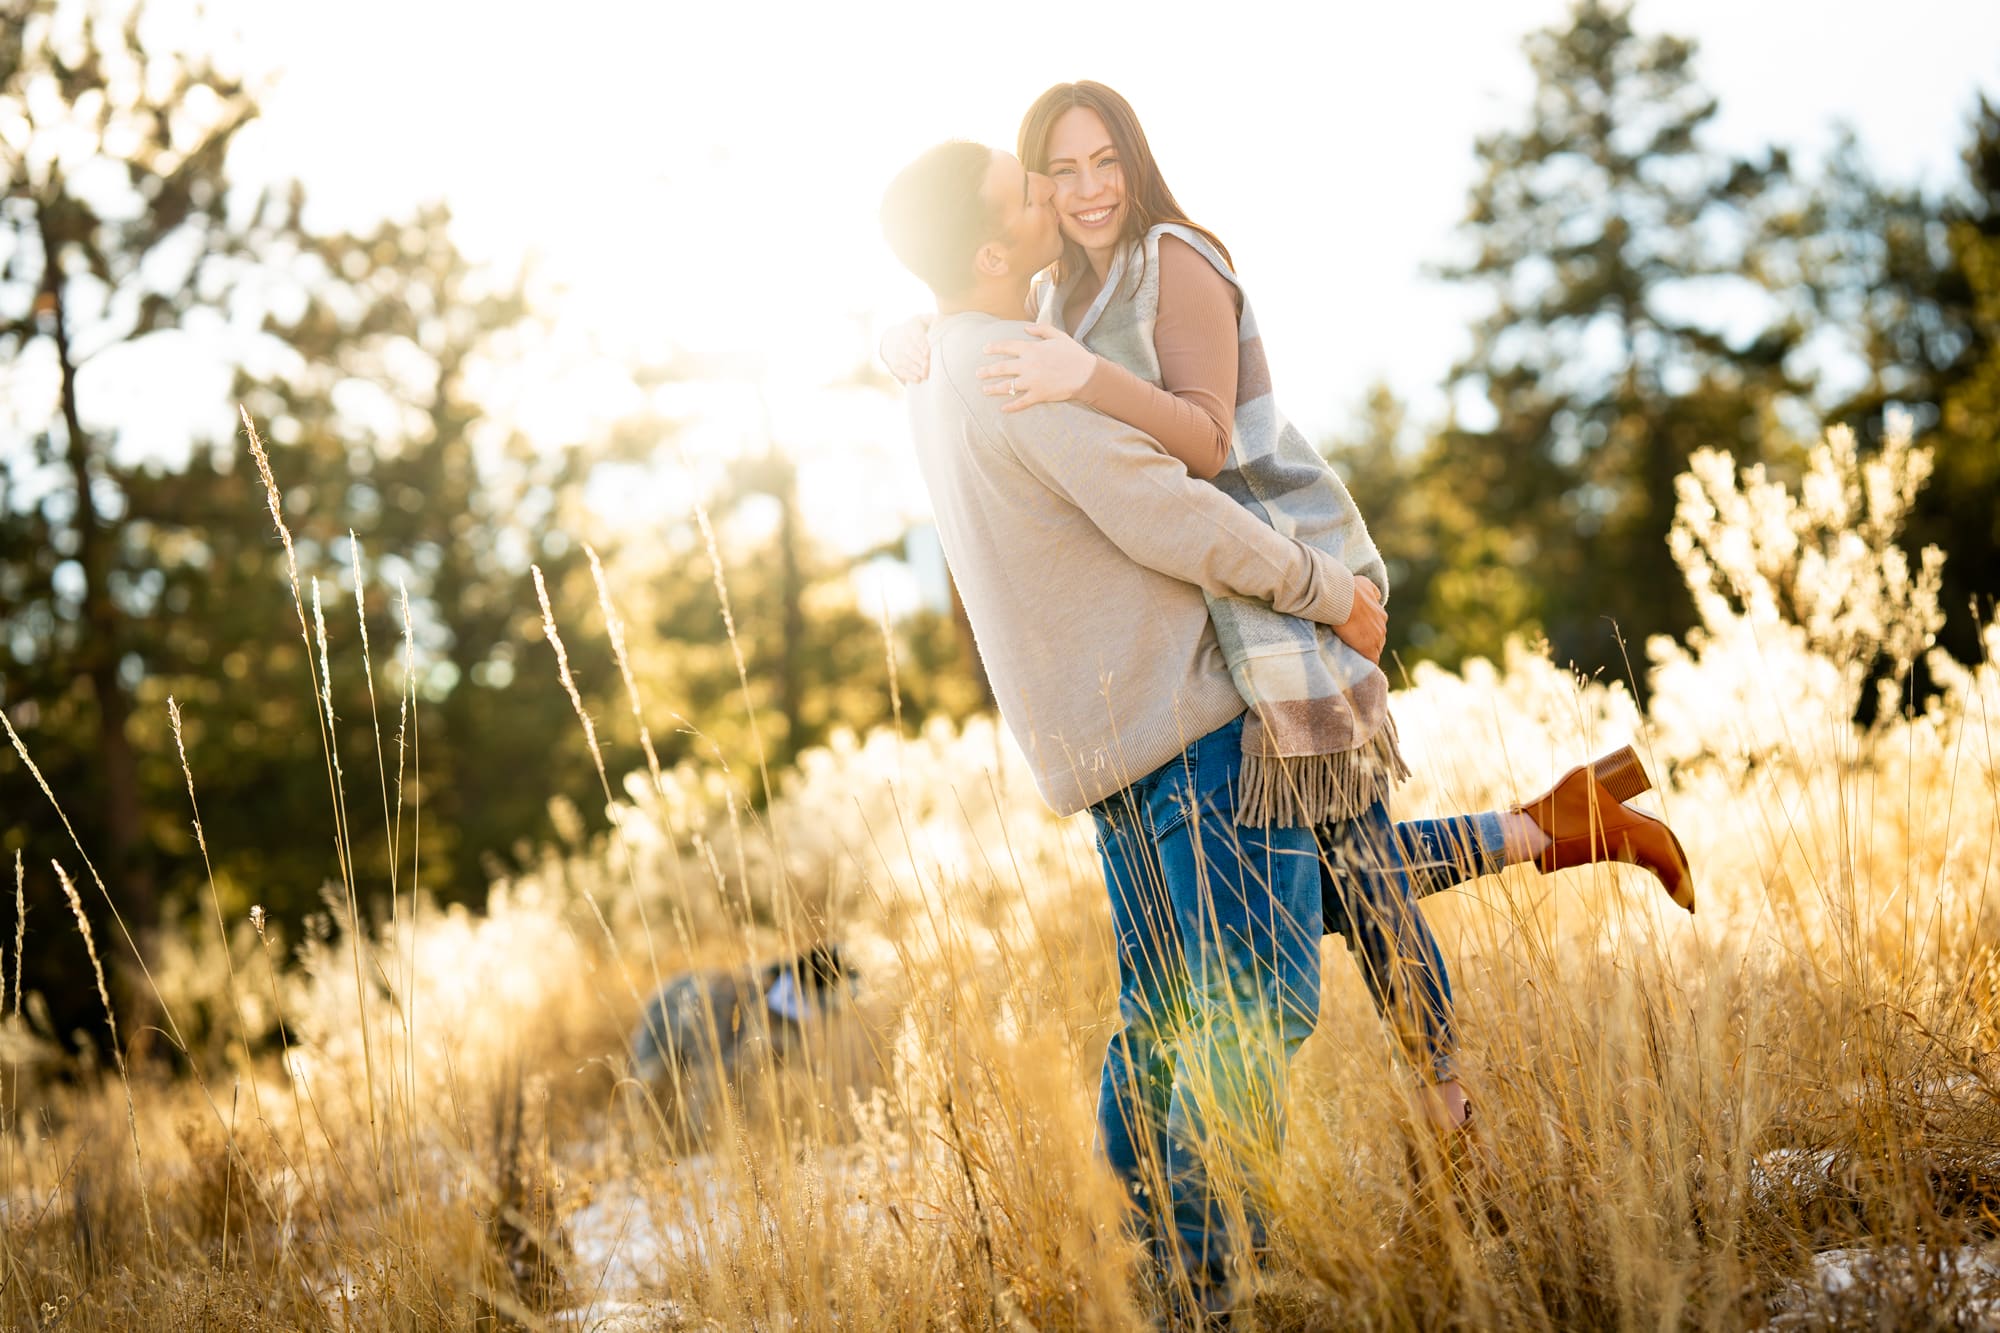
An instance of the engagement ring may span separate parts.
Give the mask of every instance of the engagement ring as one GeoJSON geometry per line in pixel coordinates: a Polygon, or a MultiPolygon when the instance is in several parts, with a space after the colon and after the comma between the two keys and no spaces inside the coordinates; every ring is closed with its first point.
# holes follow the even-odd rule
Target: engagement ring
{"type": "Polygon", "coordinates": [[[1018,383],[1016,379],[1010,378],[1008,389],[1009,397],[1018,395],[1018,383]]]}

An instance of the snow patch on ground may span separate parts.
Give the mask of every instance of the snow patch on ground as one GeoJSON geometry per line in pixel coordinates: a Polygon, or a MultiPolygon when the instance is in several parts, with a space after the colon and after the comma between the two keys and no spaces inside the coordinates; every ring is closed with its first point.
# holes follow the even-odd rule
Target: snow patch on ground
{"type": "Polygon", "coordinates": [[[594,1186],[589,1202],[567,1216],[563,1223],[575,1259],[570,1269],[578,1282],[600,1292],[621,1295],[662,1284],[669,1266],[677,1262],[708,1262],[717,1248],[739,1239],[746,1223],[728,1183],[705,1158],[696,1158],[681,1164],[686,1188],[671,1198],[643,1192],[629,1180],[610,1180],[594,1186]]]}
{"type": "Polygon", "coordinates": [[[1971,1289],[1987,1289],[1967,1305],[1984,1314],[2000,1316],[2000,1260],[1980,1246],[1969,1245],[1952,1251],[1932,1252],[1920,1244],[1912,1252],[1900,1247],[1878,1248],[1852,1247],[1821,1252],[1814,1256],[1815,1273],[1821,1290],[1833,1297],[1875,1289],[1889,1283],[1911,1283],[1914,1274],[1928,1270],[1942,1280],[1962,1283],[1971,1289]]]}
{"type": "Polygon", "coordinates": [[[1924,1308],[1946,1319],[1951,1327],[2000,1330],[2000,1247],[1990,1243],[1967,1245],[1954,1250],[1935,1250],[1925,1246],[1849,1246],[1814,1254],[1812,1279],[1790,1284],[1777,1303],[1783,1310],[1765,1327],[1772,1332],[1823,1326],[1829,1315],[1850,1315],[1873,1323],[1893,1312],[1924,1308]]]}
{"type": "Polygon", "coordinates": [[[1768,1151],[1757,1156],[1748,1167],[1748,1181],[1753,1194],[1766,1195],[1777,1189],[1823,1188],[1834,1178],[1841,1159],[1832,1150],[1816,1151],[1789,1148],[1768,1151]]]}
{"type": "MultiPolygon", "coordinates": [[[[564,1313],[560,1327],[604,1331],[673,1328],[683,1312],[668,1284],[673,1272],[715,1266],[749,1238],[757,1220],[753,1189],[706,1156],[695,1156],[676,1165],[671,1188],[663,1191],[658,1184],[617,1177],[592,1183],[587,1200],[562,1219],[569,1252],[567,1268],[579,1306],[564,1313]]],[[[881,1213],[840,1184],[853,1181],[858,1166],[853,1159],[829,1152],[816,1163],[824,1186],[833,1197],[851,1200],[834,1206],[825,1220],[836,1232],[853,1236],[882,1221],[881,1213]]],[[[934,1216],[917,1200],[900,1200],[906,1217],[934,1221],[934,1216]]]]}
{"type": "Polygon", "coordinates": [[[683,1327],[687,1317],[683,1307],[668,1299],[624,1300],[606,1298],[592,1302],[587,1306],[562,1312],[552,1317],[550,1323],[551,1328],[579,1333],[658,1333],[683,1327]]]}

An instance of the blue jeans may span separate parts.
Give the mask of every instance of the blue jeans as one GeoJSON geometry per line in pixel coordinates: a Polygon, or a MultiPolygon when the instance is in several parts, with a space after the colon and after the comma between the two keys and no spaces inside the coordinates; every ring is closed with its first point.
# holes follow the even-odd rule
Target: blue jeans
{"type": "Polygon", "coordinates": [[[1415,900],[1501,867],[1502,859],[1470,815],[1391,823],[1385,802],[1379,801],[1357,818],[1318,830],[1322,856],[1323,918],[1325,933],[1341,935],[1360,968],[1378,1008],[1399,1039],[1410,1062],[1440,1083],[1457,1077],[1450,977],[1435,940],[1415,900]]]}
{"type": "MultiPolygon", "coordinates": [[[[1419,1064],[1448,1079],[1453,1039],[1446,967],[1413,899],[1485,872],[1472,820],[1462,818],[1391,825],[1380,802],[1355,821],[1313,829],[1242,827],[1233,822],[1243,717],[1189,745],[1183,754],[1092,808],[1114,925],[1121,1025],[1108,1046],[1100,1082],[1098,1121],[1101,1148],[1130,1193],[1157,1257],[1206,1286],[1224,1281],[1229,1250],[1224,1201],[1208,1176],[1216,1164],[1247,1185],[1256,1160],[1270,1161],[1282,1144],[1285,1085],[1291,1059],[1316,1024],[1319,999],[1318,941],[1323,930],[1344,934],[1380,1006],[1419,1064]]],[[[1245,1243],[1261,1246],[1265,1230],[1253,1194],[1244,1203],[1245,1243]]]]}
{"type": "MultiPolygon", "coordinates": [[[[1121,1025],[1108,1047],[1100,1084],[1099,1131],[1103,1151],[1132,1194],[1161,1261],[1207,1287],[1224,1282],[1229,1248],[1225,1194],[1210,1177],[1218,1169],[1254,1188],[1255,1162],[1271,1160],[1282,1140],[1285,1087],[1290,1060],[1314,1027],[1318,1010],[1322,892],[1319,855],[1311,829],[1238,827],[1233,818],[1242,718],[1198,739],[1181,755],[1093,808],[1115,932],[1121,1025]]],[[[1246,1198],[1247,1242],[1260,1245],[1264,1233],[1258,1208],[1246,1198]]]]}

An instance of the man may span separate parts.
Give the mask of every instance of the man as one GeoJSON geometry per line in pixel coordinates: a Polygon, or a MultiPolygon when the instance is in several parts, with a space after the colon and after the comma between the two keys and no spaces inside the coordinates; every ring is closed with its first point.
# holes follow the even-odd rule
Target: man
{"type": "MultiPolygon", "coordinates": [[[[1050,403],[1004,415],[974,375],[987,342],[1020,336],[1030,280],[1061,251],[1051,184],[1006,153],[955,142],[928,151],[896,178],[883,201],[883,226],[893,249],[937,296],[930,377],[909,393],[918,459],[995,698],[1052,808],[1094,812],[1116,936],[1122,1026],[1106,1054],[1098,1115],[1104,1150],[1154,1224],[1172,1218],[1155,1239],[1204,1302],[1219,1302],[1227,1282],[1225,1203],[1236,1195],[1213,1172],[1250,1184],[1280,1142],[1288,1062],[1317,1021],[1322,872],[1311,829],[1236,825],[1233,813],[1245,706],[1218,647],[1203,593],[1259,599],[1281,612],[1325,624],[1360,653],[1378,659],[1387,625],[1374,588],[1326,554],[1279,533],[1187,470],[1143,433],[1076,403],[1050,403]]],[[[1254,1203],[1244,1205],[1247,1239],[1262,1237],[1254,1203]]]]}

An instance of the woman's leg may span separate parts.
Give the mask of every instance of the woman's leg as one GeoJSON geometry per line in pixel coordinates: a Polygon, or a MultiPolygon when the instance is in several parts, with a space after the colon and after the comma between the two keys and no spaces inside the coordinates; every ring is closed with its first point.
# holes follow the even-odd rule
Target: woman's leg
{"type": "Polygon", "coordinates": [[[1652,872],[1677,905],[1694,911],[1693,872],[1679,839],[1664,821],[1626,805],[1653,785],[1634,750],[1629,745],[1569,771],[1547,792],[1512,809],[1405,822],[1393,826],[1415,896],[1421,897],[1520,862],[1533,862],[1542,873],[1602,862],[1627,862],[1652,872]]]}
{"type": "Polygon", "coordinates": [[[1401,821],[1390,826],[1414,897],[1421,898],[1520,862],[1534,860],[1548,845],[1547,835],[1521,811],[1486,811],[1475,814],[1401,821]]]}
{"type": "MultiPolygon", "coordinates": [[[[1456,1082],[1455,1041],[1449,976],[1442,955],[1417,905],[1414,885],[1404,866],[1404,840],[1389,820],[1385,802],[1378,802],[1358,818],[1320,829],[1325,933],[1340,933],[1361,969],[1382,1016],[1391,1024],[1412,1063],[1439,1086],[1456,1082]]],[[[1464,829],[1441,828],[1439,835],[1466,834],[1464,829]]],[[[1437,879],[1453,872],[1439,869],[1437,879]]]]}

